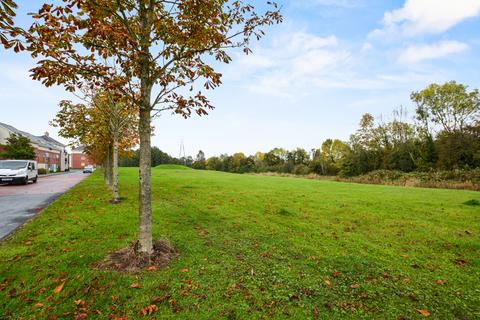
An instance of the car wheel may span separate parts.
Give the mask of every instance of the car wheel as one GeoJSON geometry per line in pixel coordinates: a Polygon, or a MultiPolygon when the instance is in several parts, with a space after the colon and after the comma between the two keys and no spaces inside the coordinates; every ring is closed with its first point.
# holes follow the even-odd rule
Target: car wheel
{"type": "Polygon", "coordinates": [[[22,183],[23,185],[27,185],[29,181],[28,177],[27,175],[22,183]]]}
{"type": "Polygon", "coordinates": [[[32,181],[34,182],[32,183],[37,183],[38,178],[38,174],[32,181]]]}

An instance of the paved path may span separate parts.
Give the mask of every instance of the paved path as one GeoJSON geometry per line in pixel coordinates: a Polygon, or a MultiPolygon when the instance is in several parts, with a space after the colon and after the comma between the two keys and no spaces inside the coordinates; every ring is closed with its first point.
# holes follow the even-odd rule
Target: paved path
{"type": "Polygon", "coordinates": [[[80,172],[72,172],[67,174],[57,175],[39,178],[36,184],[30,183],[27,185],[0,185],[0,241],[18,227],[34,216],[61,195],[81,181],[87,176],[80,172]]]}

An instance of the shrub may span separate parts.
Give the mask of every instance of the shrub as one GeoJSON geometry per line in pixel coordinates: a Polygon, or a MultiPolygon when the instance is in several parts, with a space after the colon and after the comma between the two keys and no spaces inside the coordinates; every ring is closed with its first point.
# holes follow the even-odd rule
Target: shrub
{"type": "Polygon", "coordinates": [[[47,170],[44,168],[39,168],[38,170],[38,174],[41,175],[43,175],[47,173],[47,170]]]}
{"type": "Polygon", "coordinates": [[[406,173],[404,172],[393,170],[375,170],[363,175],[347,178],[337,178],[337,180],[371,184],[381,184],[405,186],[443,188],[461,189],[480,190],[480,168],[470,170],[466,170],[462,169],[443,171],[415,172],[406,173]]]}
{"type": "Polygon", "coordinates": [[[309,170],[308,166],[307,166],[303,164],[297,164],[299,165],[295,165],[293,173],[296,175],[305,175],[309,174],[309,170]]]}

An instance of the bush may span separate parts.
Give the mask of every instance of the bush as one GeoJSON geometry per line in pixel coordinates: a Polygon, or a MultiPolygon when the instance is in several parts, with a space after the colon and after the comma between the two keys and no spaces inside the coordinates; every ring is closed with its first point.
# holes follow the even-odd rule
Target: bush
{"type": "Polygon", "coordinates": [[[38,174],[41,175],[43,175],[47,173],[47,170],[44,168],[39,168],[38,170],[38,174]]]}
{"type": "Polygon", "coordinates": [[[293,172],[296,175],[305,175],[309,174],[309,167],[303,164],[297,164],[299,165],[295,165],[293,172]]]}
{"type": "Polygon", "coordinates": [[[459,189],[480,190],[480,168],[469,170],[460,169],[456,170],[420,172],[414,172],[406,173],[401,171],[391,170],[375,170],[363,175],[347,178],[337,178],[337,180],[371,184],[380,184],[406,186],[459,189]]]}

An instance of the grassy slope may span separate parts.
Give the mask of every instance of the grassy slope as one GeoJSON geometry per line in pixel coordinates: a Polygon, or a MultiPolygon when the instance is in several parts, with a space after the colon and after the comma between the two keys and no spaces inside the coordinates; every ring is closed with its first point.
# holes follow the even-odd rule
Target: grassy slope
{"type": "Polygon", "coordinates": [[[0,247],[0,310],[0,314],[11,314],[13,318],[42,319],[51,314],[71,319],[75,313],[88,313],[90,318],[107,318],[108,314],[129,315],[129,319],[140,317],[137,313],[155,298],[159,309],[153,316],[209,319],[223,317],[233,319],[275,317],[336,319],[360,318],[395,319],[403,316],[409,319],[422,318],[416,309],[426,309],[437,319],[480,318],[480,259],[479,254],[480,208],[461,204],[468,200],[480,198],[479,192],[404,188],[273,177],[245,176],[222,173],[157,168],[153,170],[154,238],[168,238],[181,253],[181,257],[164,270],[128,275],[94,270],[90,266],[107,255],[110,251],[124,247],[135,238],[137,219],[137,168],[121,169],[121,190],[126,199],[119,207],[107,204],[108,196],[100,174],[95,174],[59,200],[0,247]],[[66,280],[63,290],[58,294],[53,291],[61,279],[66,280]],[[463,266],[453,263],[454,258],[466,260],[470,264],[463,266]],[[83,311],[73,302],[79,299],[86,303],[83,311]],[[134,282],[141,283],[142,289],[128,288],[134,282]],[[445,285],[436,284],[438,279],[445,280],[445,285]]]}

